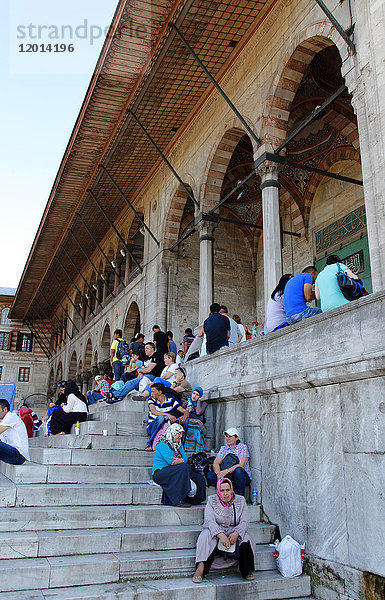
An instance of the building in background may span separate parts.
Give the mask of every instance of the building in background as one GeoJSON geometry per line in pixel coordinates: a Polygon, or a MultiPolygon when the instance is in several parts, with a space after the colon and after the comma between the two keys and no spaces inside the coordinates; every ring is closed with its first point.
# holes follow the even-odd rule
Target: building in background
{"type": "Polygon", "coordinates": [[[48,362],[47,358],[31,332],[21,321],[9,318],[10,307],[16,290],[12,288],[0,287],[0,384],[15,384],[15,397],[14,408],[18,407],[22,399],[29,397],[30,406],[40,415],[45,414],[47,402],[46,396],[47,392],[48,362]]]}

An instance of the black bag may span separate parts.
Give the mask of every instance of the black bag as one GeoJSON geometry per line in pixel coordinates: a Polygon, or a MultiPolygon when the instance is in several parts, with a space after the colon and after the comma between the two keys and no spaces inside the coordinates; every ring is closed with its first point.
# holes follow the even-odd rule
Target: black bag
{"type": "Polygon", "coordinates": [[[347,300],[352,301],[368,294],[363,285],[362,281],[359,279],[353,279],[346,274],[341,268],[340,263],[337,263],[338,271],[336,275],[338,284],[341,291],[344,296],[347,300]]]}
{"type": "Polygon", "coordinates": [[[239,463],[239,458],[234,454],[230,453],[225,456],[220,465],[221,472],[222,471],[228,469],[239,463]]]}
{"type": "Polygon", "coordinates": [[[206,453],[204,452],[198,452],[193,454],[188,458],[188,462],[192,467],[194,471],[202,473],[204,469],[208,463],[208,461],[212,458],[215,460],[213,457],[208,458],[206,453]]]}
{"type": "MultiPolygon", "coordinates": [[[[234,560],[239,560],[240,556],[239,541],[239,537],[235,543],[235,547],[233,551],[231,552],[218,548],[220,547],[217,547],[221,545],[221,541],[218,539],[216,550],[216,554],[217,554],[223,557],[226,562],[227,559],[234,560]]],[[[234,520],[234,528],[236,525],[236,516],[235,503],[233,504],[234,520]]]]}

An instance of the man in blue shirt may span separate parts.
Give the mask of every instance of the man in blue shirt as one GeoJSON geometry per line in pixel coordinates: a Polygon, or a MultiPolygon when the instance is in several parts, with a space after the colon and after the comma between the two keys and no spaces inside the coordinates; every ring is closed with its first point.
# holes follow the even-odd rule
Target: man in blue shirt
{"type": "Polygon", "coordinates": [[[287,323],[290,325],[322,312],[320,308],[314,307],[308,307],[306,303],[314,299],[315,297],[313,286],[318,273],[314,266],[308,266],[301,273],[297,274],[287,282],[284,293],[284,305],[287,323]]]}

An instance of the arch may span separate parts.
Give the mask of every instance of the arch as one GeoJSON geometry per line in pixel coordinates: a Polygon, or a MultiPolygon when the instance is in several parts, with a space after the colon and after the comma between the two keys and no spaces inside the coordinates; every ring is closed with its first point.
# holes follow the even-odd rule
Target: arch
{"type": "Polygon", "coordinates": [[[53,395],[55,392],[54,370],[54,369],[55,368],[51,367],[48,380],[48,388],[47,393],[48,391],[48,395],[53,395]]]}
{"type": "Polygon", "coordinates": [[[74,350],[71,356],[68,373],[68,381],[76,379],[77,371],[77,354],[75,350],[74,350]]]}
{"type": "Polygon", "coordinates": [[[56,383],[57,383],[63,379],[63,371],[62,362],[60,361],[56,370],[56,383]]]}
{"type": "Polygon", "coordinates": [[[293,40],[290,41],[291,49],[287,49],[283,60],[284,66],[281,74],[273,80],[278,81],[272,94],[268,97],[264,113],[262,141],[276,148],[286,139],[291,105],[298,90],[304,74],[315,55],[324,48],[334,45],[339,49],[339,40],[330,24],[324,22],[320,24],[315,24],[309,27],[293,40]]]}
{"type": "Polygon", "coordinates": [[[170,247],[178,240],[181,224],[187,201],[188,201],[189,197],[185,189],[180,185],[172,198],[165,218],[163,239],[165,247],[170,247]]]}
{"type": "Polygon", "coordinates": [[[111,335],[111,331],[110,327],[108,323],[106,323],[104,327],[100,345],[100,357],[101,361],[103,361],[108,360],[110,355],[111,335]]]}
{"type": "Polygon", "coordinates": [[[92,356],[92,343],[90,337],[87,341],[84,357],[84,370],[88,372],[91,368],[92,356]]]}
{"type": "Polygon", "coordinates": [[[141,326],[140,317],[140,313],[138,305],[135,301],[132,301],[127,312],[123,327],[123,335],[126,340],[130,340],[133,337],[140,332],[140,324],[141,326]]]}
{"type": "MultiPolygon", "coordinates": [[[[342,161],[348,161],[353,160],[360,164],[359,155],[357,151],[353,148],[348,147],[344,148],[338,148],[328,153],[321,163],[319,169],[328,170],[330,169],[337,173],[333,168],[338,163],[342,161]]],[[[324,177],[323,175],[315,173],[311,178],[307,191],[304,198],[304,224],[307,229],[309,223],[309,217],[312,203],[314,196],[321,181],[324,177]]]]}
{"type": "Polygon", "coordinates": [[[220,200],[223,181],[229,164],[235,149],[242,137],[248,133],[240,127],[232,127],[225,132],[217,146],[211,159],[207,174],[206,180],[204,184],[203,194],[202,211],[206,212],[213,208],[220,200]]]}

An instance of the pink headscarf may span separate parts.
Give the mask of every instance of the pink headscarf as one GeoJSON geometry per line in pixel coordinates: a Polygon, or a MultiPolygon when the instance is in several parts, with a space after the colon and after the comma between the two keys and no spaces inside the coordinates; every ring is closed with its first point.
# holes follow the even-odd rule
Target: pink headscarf
{"type": "Polygon", "coordinates": [[[217,490],[218,496],[222,505],[226,507],[230,506],[234,503],[235,499],[235,494],[233,489],[233,485],[230,479],[226,478],[221,478],[217,483],[217,490]],[[232,490],[232,496],[229,502],[225,502],[221,496],[220,487],[225,482],[229,484],[232,490]]]}

